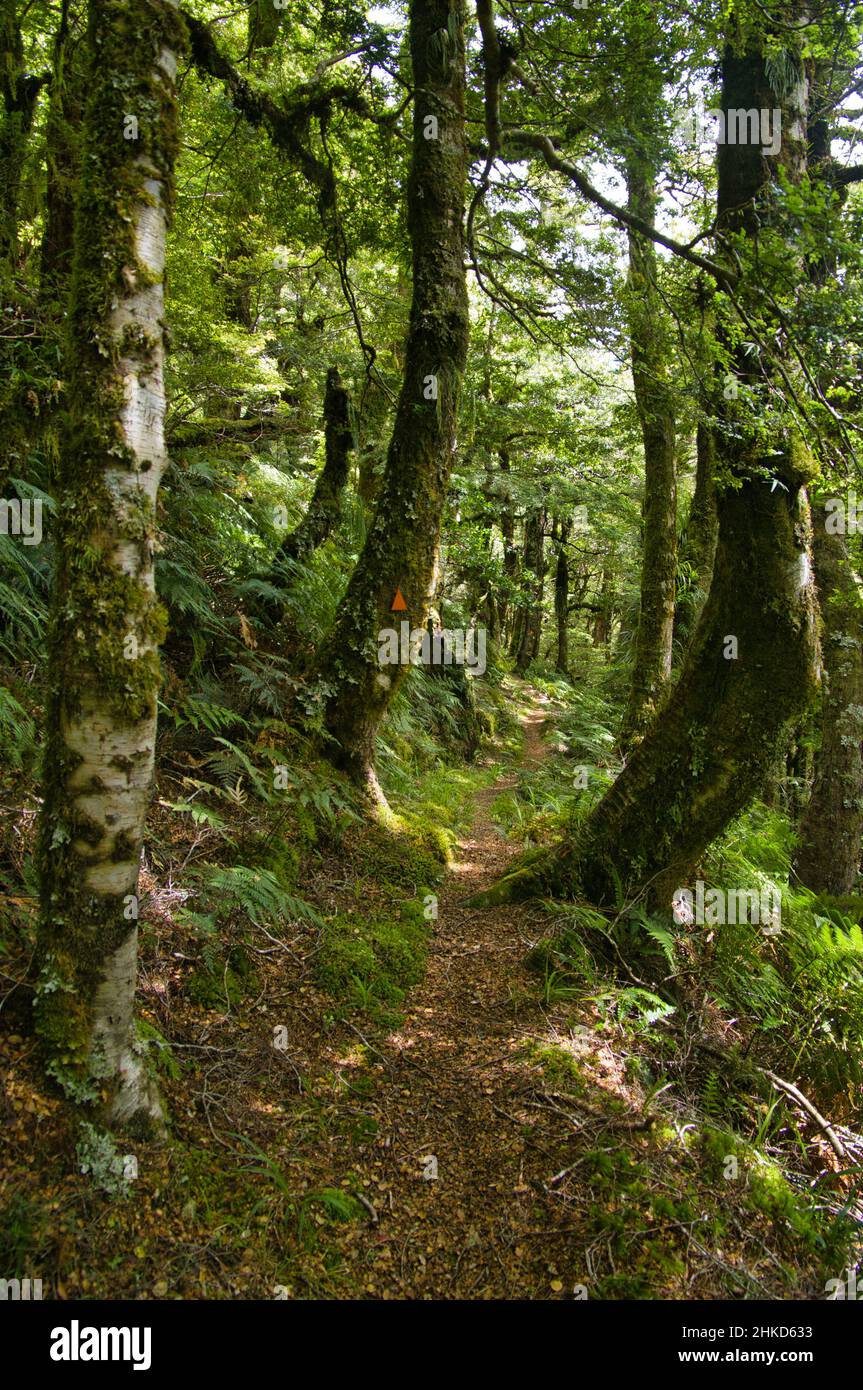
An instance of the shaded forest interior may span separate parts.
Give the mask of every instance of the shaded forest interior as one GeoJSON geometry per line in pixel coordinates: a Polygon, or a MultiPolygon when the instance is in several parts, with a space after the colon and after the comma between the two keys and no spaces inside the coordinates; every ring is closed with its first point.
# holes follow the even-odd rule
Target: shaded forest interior
{"type": "Polygon", "coordinates": [[[848,0],[398,0],[375,6],[325,0],[0,0],[0,1280],[38,1280],[53,1299],[814,1299],[832,1297],[863,1249],[863,593],[861,433],[863,426],[863,7],[848,0]]]}

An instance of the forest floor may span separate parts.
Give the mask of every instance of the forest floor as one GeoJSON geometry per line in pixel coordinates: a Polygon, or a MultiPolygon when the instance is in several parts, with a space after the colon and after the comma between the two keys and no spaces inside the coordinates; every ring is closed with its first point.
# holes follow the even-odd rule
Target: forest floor
{"type": "MultiPolygon", "coordinates": [[[[507,698],[520,714],[522,750],[495,746],[476,769],[441,774],[459,787],[461,832],[450,865],[436,888],[437,919],[416,923],[428,901],[404,837],[362,827],[336,847],[323,843],[301,876],[301,890],[322,915],[263,932],[249,921],[215,980],[201,975],[199,949],[171,911],[172,874],[153,884],[152,924],[142,939],[141,1006],[155,1045],[172,1128],[167,1142],[130,1144],[133,1158],[81,1128],[74,1112],[45,1081],[29,1026],[26,984],[11,990],[0,1013],[0,1119],[5,1123],[0,1172],[0,1274],[43,1279],[46,1298],[365,1298],[380,1299],[817,1297],[826,1272],[841,1273],[841,1245],[831,1250],[778,1169],[698,1105],[699,1091],[721,1063],[722,1025],[700,1012],[664,1030],[633,1027],[602,1000],[619,997],[614,972],[594,993],[536,969],[537,946],[556,930],[546,903],[477,909],[468,902],[498,877],[519,847],[500,827],[498,802],[537,782],[555,729],[555,701],[509,677],[507,698]],[[336,998],[322,966],[327,949],[344,974],[371,938],[396,960],[418,933],[426,955],[395,1011],[352,974],[349,995],[336,998]]],[[[832,1183],[830,1151],[817,1133],[809,1135],[814,1163],[832,1183]]]]}
{"type": "MultiPolygon", "coordinates": [[[[360,1167],[365,1186],[379,1192],[372,1246],[392,1253],[362,1285],[371,1293],[392,1297],[470,1298],[544,1296],[567,1291],[586,1274],[582,1264],[574,1264],[572,1227],[558,1224],[553,1194],[537,1201],[573,1154],[558,1115],[541,1105],[536,1093],[540,1077],[525,1063],[538,1040],[535,980],[526,969],[525,956],[539,932],[537,909],[523,906],[476,910],[464,904],[501,874],[516,848],[502,836],[490,812],[496,798],[517,785],[517,773],[511,772],[476,794],[472,831],[458,845],[458,858],[440,889],[437,921],[425,981],[413,991],[404,1024],[382,1052],[390,1083],[379,1092],[378,1126],[387,1138],[360,1167]]],[[[534,766],[546,756],[547,698],[527,688],[533,707],[521,717],[524,729],[523,768],[534,766]]]]}

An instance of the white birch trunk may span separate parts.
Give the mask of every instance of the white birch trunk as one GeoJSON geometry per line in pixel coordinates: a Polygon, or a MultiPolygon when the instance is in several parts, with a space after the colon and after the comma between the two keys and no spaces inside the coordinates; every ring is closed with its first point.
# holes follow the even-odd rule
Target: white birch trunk
{"type": "Polygon", "coordinates": [[[144,1118],[162,1126],[163,1111],[136,1038],[134,1004],[137,964],[137,890],[141,850],[153,779],[161,617],[154,590],[154,532],[157,494],[164,467],[163,278],[173,173],[174,86],[178,29],[172,0],[114,0],[89,18],[93,67],[85,130],[84,184],[79,205],[71,307],[70,426],[59,496],[59,548],[50,675],[52,690],[42,832],[42,911],[37,1019],[49,1052],[49,1068],[73,1097],[96,1104],[105,1121],[115,1126],[144,1118]],[[82,549],[96,561],[83,566],[82,549]]]}

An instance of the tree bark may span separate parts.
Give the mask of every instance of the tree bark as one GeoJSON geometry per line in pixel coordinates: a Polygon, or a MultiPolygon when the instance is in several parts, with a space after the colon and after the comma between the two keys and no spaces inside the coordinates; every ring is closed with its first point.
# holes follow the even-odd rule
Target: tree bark
{"type": "MultiPolygon", "coordinates": [[[[737,412],[729,401],[727,428],[716,430],[718,476],[728,480],[718,495],[718,539],[713,584],[679,682],[656,722],[576,838],[523,864],[479,900],[489,902],[550,893],[581,894],[602,905],[649,887],[652,897],[668,905],[676,886],[686,882],[703,851],[759,791],[787,731],[809,703],[815,688],[818,650],[805,486],[815,470],[811,457],[795,429],[737,412]]],[[[729,43],[723,55],[723,109],[782,109],[782,143],[777,156],[767,156],[758,145],[730,144],[719,146],[719,223],[746,248],[770,214],[769,183],[781,176],[798,183],[806,168],[805,120],[806,90],[802,61],[799,78],[781,93],[772,90],[764,62],[768,46],[755,35],[746,48],[729,43]]],[[[736,374],[753,386],[781,366],[773,357],[760,366],[739,347],[733,357],[736,374]]],[[[789,280],[799,270],[793,245],[787,246],[789,280]]]]}
{"type": "Polygon", "coordinates": [[[706,422],[700,421],[697,427],[696,442],[696,468],[695,487],[688,517],[685,545],[687,556],[691,557],[695,571],[699,602],[703,603],[711,584],[717,541],[717,521],[714,473],[715,463],[714,436],[706,422]]]}
{"type": "MultiPolygon", "coordinates": [[[[713,431],[705,418],[697,423],[695,486],[680,547],[680,562],[685,574],[692,576],[683,592],[678,597],[675,610],[674,640],[691,641],[711,585],[717,542],[717,521],[715,481],[715,440],[713,431]]],[[[706,413],[711,409],[710,404],[705,398],[701,404],[706,413]]]]}
{"type": "Polygon", "coordinates": [[[811,796],[801,822],[795,872],[802,883],[814,891],[841,895],[851,892],[857,877],[863,831],[863,599],[843,535],[829,533],[827,508],[817,506],[813,516],[813,555],[823,623],[824,658],[827,674],[821,717],[821,744],[815,759],[815,778],[811,796]]]}
{"type": "MultiPolygon", "coordinates": [[[[627,300],[633,383],[643,442],[645,467],[643,515],[643,545],[639,616],[629,700],[619,740],[625,750],[644,735],[654,719],[669,682],[671,673],[677,561],[676,522],[677,498],[675,451],[675,419],[669,383],[662,307],[657,290],[657,259],[653,242],[629,228],[629,272],[627,300]]],[[[655,170],[633,149],[627,157],[628,209],[652,226],[656,215],[655,170]]]]}
{"type": "MultiPolygon", "coordinates": [[[[823,503],[813,509],[813,558],[822,619],[826,681],[821,710],[821,742],[814,763],[815,773],[810,798],[800,821],[798,850],[794,866],[798,878],[814,892],[849,894],[857,881],[863,828],[863,601],[845,536],[838,532],[823,503]]],[[[829,180],[831,165],[830,123],[827,112],[833,112],[828,93],[834,86],[835,74],[832,62],[819,61],[810,69],[812,118],[809,123],[808,137],[813,180],[829,180]]],[[[836,276],[839,270],[835,247],[828,241],[824,254],[810,266],[810,277],[817,286],[836,276]]],[[[833,206],[840,207],[846,199],[845,189],[832,193],[833,206]]],[[[819,363],[815,371],[829,380],[829,369],[819,363]]],[[[798,782],[803,783],[807,769],[804,762],[798,782]]]]}
{"type": "Polygon", "coordinates": [[[250,58],[258,49],[267,50],[273,46],[276,40],[281,22],[284,17],[287,6],[276,7],[272,0],[251,0],[248,10],[247,24],[248,28],[248,49],[250,58]]]}
{"type": "Polygon", "coordinates": [[[407,669],[399,664],[382,668],[378,661],[378,632],[404,619],[415,629],[425,626],[434,589],[442,515],[456,443],[458,405],[468,346],[469,324],[464,257],[463,219],[467,160],[464,114],[465,65],[463,0],[412,0],[410,7],[410,46],[415,94],[411,167],[408,188],[408,221],[413,253],[413,286],[404,375],[379,503],[365,544],[319,661],[325,726],[333,741],[334,758],[376,797],[381,795],[373,769],[375,736],[407,669]],[[399,590],[407,606],[393,615],[392,606],[399,590]]]}
{"type": "Polygon", "coordinates": [[[50,694],[39,851],[41,882],[36,1020],[51,1073],[74,1100],[88,1104],[112,1126],[161,1121],[161,1106],[142,1058],[134,1021],[139,863],[153,777],[160,645],[166,617],[155,596],[153,565],[156,496],[164,466],[163,275],[176,150],[175,71],[185,31],[170,0],[103,0],[90,6],[88,22],[89,82],[70,306],[68,355],[69,403],[58,485],[57,560],[48,664],[50,694]]]}

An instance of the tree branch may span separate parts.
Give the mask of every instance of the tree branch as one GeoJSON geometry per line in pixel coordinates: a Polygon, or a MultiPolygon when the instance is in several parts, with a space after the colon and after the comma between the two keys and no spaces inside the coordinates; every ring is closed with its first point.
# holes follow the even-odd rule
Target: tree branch
{"type": "Polygon", "coordinates": [[[737,276],[729,268],[695,252],[688,246],[666,235],[644,220],[601,194],[572,162],[561,156],[550,137],[530,131],[509,131],[504,138],[508,144],[525,146],[539,153],[549,168],[564,175],[591,202],[622,225],[637,232],[672,251],[676,255],[711,275],[724,290],[736,284],[737,276]]]}

